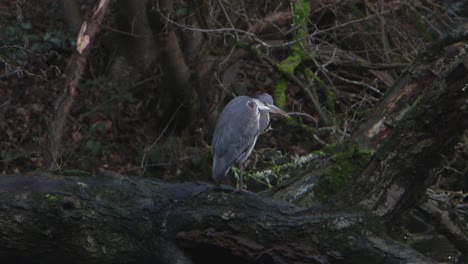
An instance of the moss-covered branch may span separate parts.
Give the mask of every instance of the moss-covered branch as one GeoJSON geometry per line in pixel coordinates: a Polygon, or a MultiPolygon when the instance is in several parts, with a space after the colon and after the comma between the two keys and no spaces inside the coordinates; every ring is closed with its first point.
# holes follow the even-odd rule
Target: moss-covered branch
{"type": "MultiPolygon", "coordinates": [[[[326,254],[332,249],[340,254],[353,254],[357,249],[367,254],[365,261],[373,264],[376,253],[372,246],[364,250],[361,243],[370,239],[365,237],[370,233],[377,235],[379,230],[368,225],[363,232],[363,224],[373,219],[357,211],[351,212],[324,207],[306,209],[246,192],[242,193],[232,192],[229,188],[218,192],[210,185],[197,183],[173,184],[137,177],[127,177],[108,172],[91,177],[66,177],[48,174],[4,175],[0,178],[0,206],[2,213],[0,220],[0,260],[6,263],[23,263],[55,261],[74,263],[140,263],[144,262],[177,263],[210,262],[228,258],[236,262],[305,263],[314,258],[332,261],[334,257],[326,254]],[[346,241],[350,237],[356,237],[355,241],[346,241]]],[[[379,249],[409,262],[430,263],[428,259],[408,248],[412,255],[397,256],[394,249],[402,246],[387,239],[387,249],[379,249]]]]}

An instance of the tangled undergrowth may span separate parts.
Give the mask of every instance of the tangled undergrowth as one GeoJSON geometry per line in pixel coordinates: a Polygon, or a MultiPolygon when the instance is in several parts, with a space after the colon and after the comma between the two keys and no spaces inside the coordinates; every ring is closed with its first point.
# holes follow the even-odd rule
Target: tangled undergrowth
{"type": "MultiPolygon", "coordinates": [[[[259,155],[258,167],[271,165],[279,159],[298,157],[321,149],[328,144],[341,142],[351,135],[379,102],[394,82],[427,43],[436,41],[459,26],[463,20],[441,3],[430,1],[335,1],[331,0],[286,2],[282,1],[214,1],[173,2],[172,11],[164,15],[166,26],[174,28],[180,43],[184,47],[184,35],[193,34],[192,47],[204,94],[198,93],[198,102],[192,105],[179,98],[168,104],[167,71],[159,60],[145,64],[129,55],[134,47],[127,38],[140,38],[138,34],[122,25],[122,12],[119,1],[112,7],[99,36],[95,41],[87,69],[81,80],[77,98],[68,117],[59,166],[60,170],[77,169],[94,172],[109,169],[122,173],[155,176],[171,180],[207,179],[210,174],[210,141],[206,118],[200,110],[205,102],[209,113],[215,118],[223,105],[235,95],[267,92],[275,95],[276,103],[289,111],[308,113],[311,117],[298,116],[289,121],[273,119],[274,130],[259,138],[257,149],[275,148],[283,154],[276,159],[259,155]],[[192,120],[180,122],[181,104],[192,112],[192,120]]],[[[13,1],[0,4],[0,22],[2,30],[0,41],[0,157],[2,172],[6,173],[46,168],[44,155],[54,108],[63,88],[61,77],[74,46],[75,36],[68,30],[63,9],[52,1],[13,1]]],[[[453,165],[466,158],[466,142],[460,142],[460,159],[453,159],[453,165]]],[[[159,6],[146,6],[148,14],[161,13],[159,6]]],[[[84,1],[81,11],[86,12],[90,1],[84,1]]],[[[193,93],[193,87],[186,87],[188,93],[193,93]]]]}

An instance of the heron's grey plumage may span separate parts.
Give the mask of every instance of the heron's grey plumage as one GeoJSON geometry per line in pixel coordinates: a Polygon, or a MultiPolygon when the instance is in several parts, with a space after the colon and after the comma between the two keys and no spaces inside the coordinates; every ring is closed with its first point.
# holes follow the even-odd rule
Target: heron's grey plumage
{"type": "Polygon", "coordinates": [[[217,183],[221,182],[231,166],[236,162],[240,162],[244,158],[242,154],[251,148],[259,133],[259,123],[257,120],[256,112],[259,112],[258,107],[252,102],[252,98],[245,96],[239,96],[232,100],[224,109],[220,115],[215,130],[212,143],[213,165],[213,178],[217,183]],[[231,117],[237,118],[233,123],[231,117]]]}
{"type": "Polygon", "coordinates": [[[264,109],[270,109],[266,106],[270,106],[280,111],[282,111],[273,106],[273,100],[271,96],[267,94],[263,94],[253,98],[246,96],[239,96],[228,103],[221,113],[218,120],[213,137],[212,143],[213,165],[213,178],[217,183],[221,183],[232,165],[237,162],[242,163],[248,158],[254,146],[259,135],[268,127],[269,121],[269,110],[261,110],[264,109]]]}
{"type": "MultiPolygon", "coordinates": [[[[261,110],[260,119],[260,133],[263,133],[268,127],[270,122],[270,118],[268,112],[262,111],[261,110]]],[[[261,94],[254,97],[255,98],[264,103],[268,105],[273,105],[273,99],[271,95],[264,93],[265,94],[261,94]]]]}

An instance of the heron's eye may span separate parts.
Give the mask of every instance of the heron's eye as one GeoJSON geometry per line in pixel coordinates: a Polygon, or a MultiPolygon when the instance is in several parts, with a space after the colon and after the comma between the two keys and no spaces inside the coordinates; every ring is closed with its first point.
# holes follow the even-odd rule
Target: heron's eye
{"type": "Polygon", "coordinates": [[[253,101],[248,101],[247,105],[252,108],[254,108],[255,104],[253,101]]]}

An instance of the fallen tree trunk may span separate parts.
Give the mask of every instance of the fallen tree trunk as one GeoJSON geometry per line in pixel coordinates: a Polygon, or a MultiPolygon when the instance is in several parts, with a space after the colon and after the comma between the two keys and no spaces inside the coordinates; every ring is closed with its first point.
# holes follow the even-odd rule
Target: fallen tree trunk
{"type": "MultiPolygon", "coordinates": [[[[368,119],[352,137],[352,141],[358,150],[376,151],[376,157],[354,175],[349,184],[352,188],[347,188],[346,199],[341,192],[339,200],[360,203],[373,210],[380,216],[388,216],[387,220],[391,221],[414,205],[427,187],[434,183],[430,171],[439,165],[442,158],[454,152],[453,148],[468,126],[467,102],[468,98],[468,58],[463,40],[468,37],[463,34],[446,39],[422,52],[416,61],[402,75],[368,119]],[[394,205],[399,202],[402,210],[398,210],[394,205]],[[408,203],[402,201],[407,198],[408,203]]],[[[314,200],[316,181],[310,178],[319,176],[326,172],[326,168],[321,167],[320,169],[306,174],[288,186],[275,193],[274,197],[305,205],[311,200],[314,200]]],[[[333,165],[334,161],[327,160],[328,165],[333,165]]]]}
{"type": "MultiPolygon", "coordinates": [[[[461,42],[457,42],[437,51],[438,56],[426,58],[420,57],[421,62],[412,66],[396,86],[401,91],[400,95],[405,95],[404,91],[419,90],[414,103],[406,110],[399,110],[398,115],[392,118],[401,118],[393,126],[392,131],[386,133],[389,137],[383,140],[384,144],[378,151],[375,159],[370,162],[356,180],[356,192],[353,193],[353,197],[372,210],[376,215],[384,217],[387,222],[395,221],[403,214],[414,207],[427,188],[435,183],[435,174],[430,171],[439,166],[444,157],[451,156],[454,151],[454,147],[468,127],[468,63],[465,44],[461,42]]],[[[395,98],[392,102],[399,100],[395,98]]]]}
{"type": "Polygon", "coordinates": [[[301,208],[288,203],[266,199],[252,193],[214,192],[211,185],[194,183],[180,184],[169,184],[154,180],[123,176],[109,172],[93,177],[65,177],[47,174],[5,175],[0,178],[1,241],[0,252],[1,259],[10,262],[21,262],[65,260],[75,263],[126,263],[130,262],[189,263],[200,261],[231,259],[233,264],[241,261],[264,263],[322,263],[342,258],[343,250],[354,252],[361,257],[367,255],[367,259],[386,258],[395,263],[403,258],[406,262],[428,263],[432,262],[410,248],[402,251],[403,245],[362,234],[363,225],[370,219],[362,213],[342,211],[324,207],[301,208]],[[349,249],[344,248],[339,244],[346,244],[349,249]]]}

